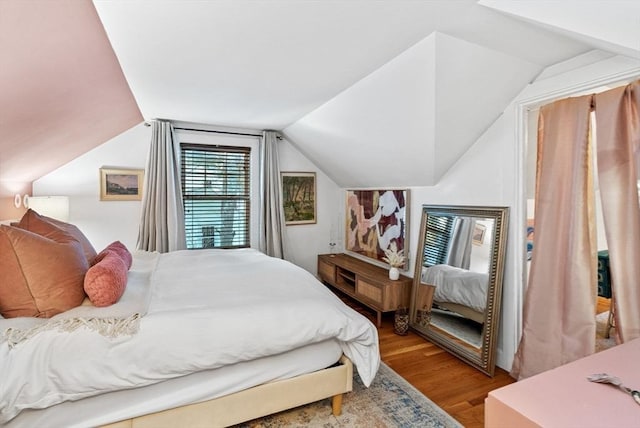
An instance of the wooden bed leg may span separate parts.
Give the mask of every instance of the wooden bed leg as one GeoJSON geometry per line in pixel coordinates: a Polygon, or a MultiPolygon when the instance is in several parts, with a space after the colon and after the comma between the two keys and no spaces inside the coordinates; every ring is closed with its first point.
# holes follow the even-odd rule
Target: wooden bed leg
{"type": "Polygon", "coordinates": [[[340,416],[341,414],[342,402],[343,394],[339,394],[332,397],[332,407],[333,415],[336,416],[340,416]]]}

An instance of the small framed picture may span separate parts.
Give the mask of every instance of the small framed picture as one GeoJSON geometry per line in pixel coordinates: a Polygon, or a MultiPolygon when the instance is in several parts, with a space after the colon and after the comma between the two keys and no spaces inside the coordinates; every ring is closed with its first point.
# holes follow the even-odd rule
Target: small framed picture
{"type": "Polygon", "coordinates": [[[316,224],[316,176],[315,172],[281,172],[282,190],[282,200],[286,225],[316,224]]]}
{"type": "Polygon", "coordinates": [[[483,245],[486,230],[486,226],[482,224],[476,224],[473,231],[472,239],[472,243],[475,245],[483,245]]]}
{"type": "Polygon", "coordinates": [[[142,187],[143,183],[144,169],[127,169],[105,168],[100,168],[100,200],[105,201],[122,201],[141,200],[142,196],[142,187]]]}

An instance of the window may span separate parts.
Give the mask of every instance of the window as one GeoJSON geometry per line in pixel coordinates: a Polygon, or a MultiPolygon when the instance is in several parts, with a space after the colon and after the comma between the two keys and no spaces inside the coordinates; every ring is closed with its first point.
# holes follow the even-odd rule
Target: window
{"type": "Polygon", "coordinates": [[[451,238],[454,221],[454,218],[449,216],[437,216],[429,215],[427,221],[426,233],[423,260],[423,266],[431,266],[445,263],[451,238]]]}
{"type": "Polygon", "coordinates": [[[207,248],[241,248],[250,246],[250,167],[251,149],[247,147],[202,145],[196,144],[181,144],[181,175],[184,206],[186,243],[188,249],[207,248]]]}

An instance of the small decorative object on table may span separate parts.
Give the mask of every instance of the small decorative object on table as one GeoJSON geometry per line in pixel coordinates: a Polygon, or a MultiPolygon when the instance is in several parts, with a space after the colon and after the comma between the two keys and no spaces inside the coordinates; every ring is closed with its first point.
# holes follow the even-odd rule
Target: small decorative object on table
{"type": "Polygon", "coordinates": [[[405,251],[403,250],[398,251],[396,242],[395,241],[390,244],[388,248],[384,250],[385,256],[381,259],[386,262],[391,266],[389,270],[389,279],[393,280],[397,280],[399,277],[399,270],[398,268],[403,266],[405,262],[405,258],[403,252],[405,251]]]}
{"type": "Polygon", "coordinates": [[[403,307],[399,307],[395,312],[394,317],[394,333],[400,335],[406,335],[408,331],[409,325],[409,317],[407,308],[403,307]]]}

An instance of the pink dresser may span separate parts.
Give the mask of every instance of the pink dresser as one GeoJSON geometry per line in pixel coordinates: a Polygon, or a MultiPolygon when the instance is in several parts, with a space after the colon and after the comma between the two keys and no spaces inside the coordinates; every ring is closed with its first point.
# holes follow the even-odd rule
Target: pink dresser
{"type": "Polygon", "coordinates": [[[640,338],[623,344],[510,385],[491,391],[485,401],[485,428],[555,427],[562,428],[613,428],[640,427],[640,407],[631,396],[613,386],[589,382],[587,376],[597,373],[606,373],[619,377],[624,385],[640,391],[640,338]]]}

